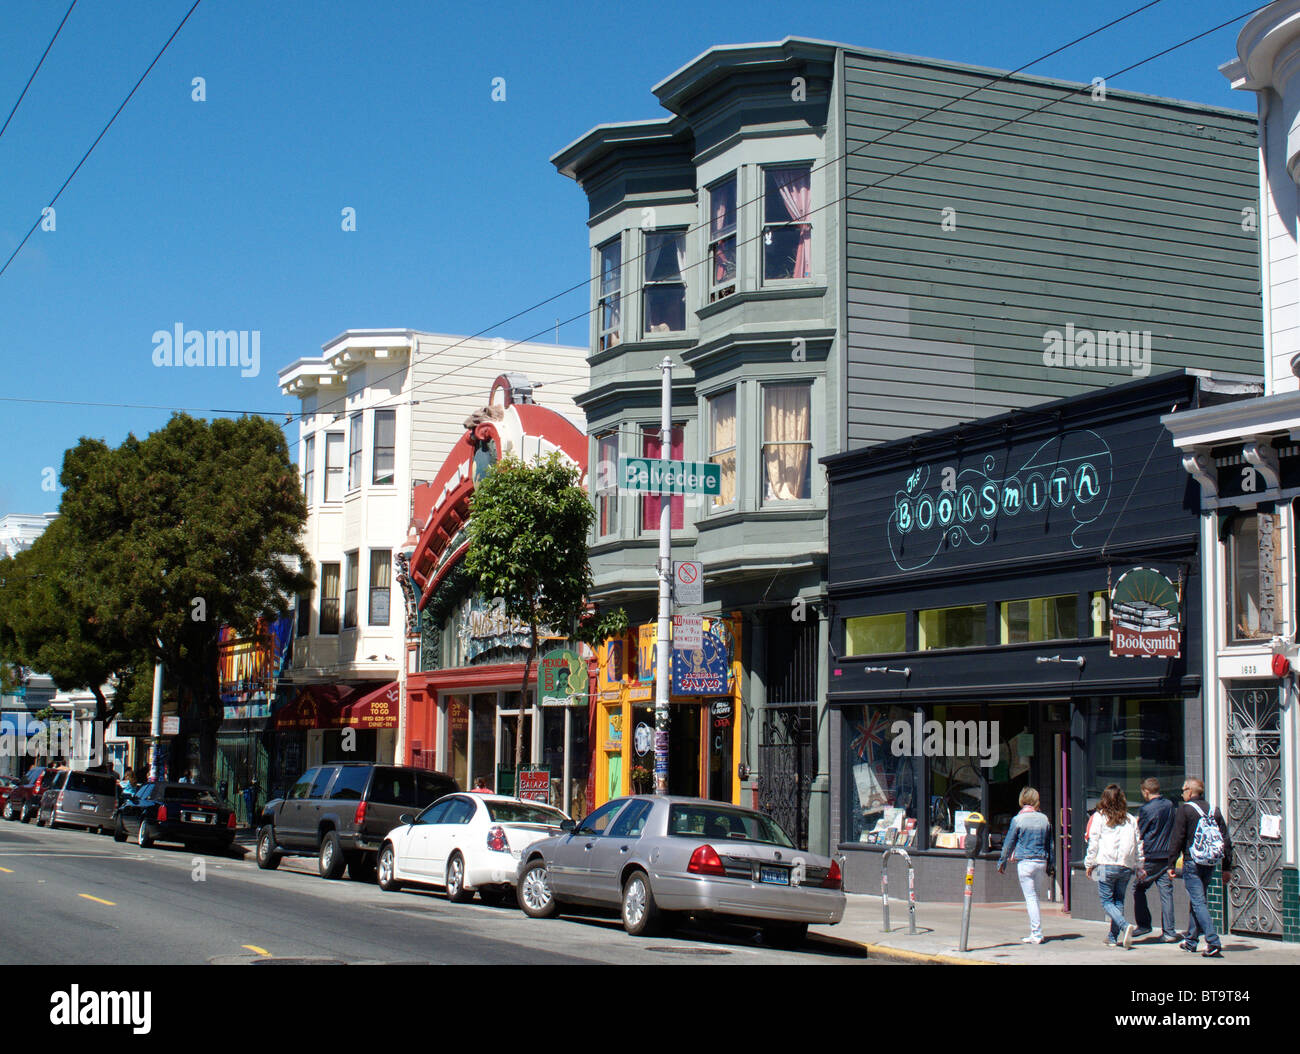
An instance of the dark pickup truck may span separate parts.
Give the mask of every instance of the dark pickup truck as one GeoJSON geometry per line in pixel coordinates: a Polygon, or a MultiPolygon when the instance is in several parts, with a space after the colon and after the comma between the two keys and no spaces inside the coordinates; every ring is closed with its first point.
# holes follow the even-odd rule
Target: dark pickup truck
{"type": "Polygon", "coordinates": [[[275,869],[283,856],[317,855],[320,876],[337,880],[346,866],[350,877],[361,882],[373,879],[377,851],[390,830],[398,826],[402,814],[416,814],[441,797],[461,790],[452,776],[428,770],[366,762],[334,762],[309,769],[291,788],[285,798],[269,801],[260,814],[256,857],[259,868],[275,869]]]}

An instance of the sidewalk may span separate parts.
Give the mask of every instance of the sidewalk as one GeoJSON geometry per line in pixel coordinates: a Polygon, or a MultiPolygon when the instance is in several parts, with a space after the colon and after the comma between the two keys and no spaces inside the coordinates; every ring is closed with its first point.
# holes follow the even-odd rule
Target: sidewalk
{"type": "Polygon", "coordinates": [[[1037,964],[1174,965],[1203,964],[1207,969],[1230,963],[1257,965],[1300,965],[1300,944],[1230,934],[1222,937],[1223,960],[1208,960],[1180,949],[1177,944],[1161,944],[1159,930],[1134,940],[1132,950],[1104,946],[1109,924],[1075,919],[1061,911],[1059,904],[1041,903],[1044,941],[1041,945],[1022,945],[1021,938],[1029,934],[1024,902],[973,905],[967,953],[959,952],[962,910],[961,903],[917,903],[916,911],[917,934],[908,935],[908,902],[890,898],[890,933],[884,933],[882,904],[880,895],[846,894],[848,902],[843,922],[833,927],[813,927],[809,932],[866,947],[869,957],[898,962],[1001,965],[1037,964]]]}

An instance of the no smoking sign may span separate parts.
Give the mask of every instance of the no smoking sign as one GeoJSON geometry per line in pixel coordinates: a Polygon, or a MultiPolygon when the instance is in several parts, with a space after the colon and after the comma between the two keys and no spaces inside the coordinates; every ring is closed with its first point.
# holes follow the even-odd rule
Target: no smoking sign
{"type": "Polygon", "coordinates": [[[676,601],[681,604],[703,604],[703,563],[692,561],[674,562],[674,589],[676,601]]]}

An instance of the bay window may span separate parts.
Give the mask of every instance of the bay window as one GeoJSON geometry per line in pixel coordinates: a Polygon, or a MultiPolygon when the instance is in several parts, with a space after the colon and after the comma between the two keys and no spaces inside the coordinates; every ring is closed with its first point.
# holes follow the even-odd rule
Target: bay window
{"type": "Polygon", "coordinates": [[[326,434],[325,502],[335,502],[341,500],[343,496],[342,486],[343,480],[343,454],[345,437],[343,432],[331,432],[326,434]]]}
{"type": "Polygon", "coordinates": [[[319,622],[319,634],[324,635],[337,635],[339,631],[339,606],[340,564],[335,562],[321,564],[321,600],[319,622]]]}
{"type": "MultiPolygon", "coordinates": [[[[647,495],[642,498],[642,531],[659,531],[662,498],[657,495],[647,495]]],[[[643,457],[658,459],[664,455],[659,426],[644,425],[643,430],[643,457]]],[[[671,508],[670,518],[671,530],[681,529],[684,525],[684,495],[670,496],[671,508]]],[[[683,428],[676,424],[671,431],[670,459],[680,462],[684,457],[683,428]]]]}
{"type": "Polygon", "coordinates": [[[350,416],[350,440],[348,470],[348,492],[360,488],[363,438],[362,432],[363,415],[360,411],[350,416]]]}
{"type": "Polygon", "coordinates": [[[793,167],[764,169],[763,276],[764,280],[783,279],[811,278],[811,167],[793,167]]]}
{"type": "Polygon", "coordinates": [[[373,460],[372,482],[377,485],[392,485],[395,481],[396,410],[392,409],[377,409],[374,413],[373,460]]]}
{"type": "Polygon", "coordinates": [[[390,621],[391,575],[391,550],[385,549],[371,550],[369,574],[369,587],[368,624],[374,626],[388,626],[390,621]]]}
{"type": "Polygon", "coordinates": [[[621,342],[622,321],[621,316],[621,243],[616,239],[599,248],[600,269],[599,274],[599,294],[597,314],[599,327],[598,350],[612,348],[621,342]]]}
{"type": "Polygon", "coordinates": [[[346,553],[347,577],[344,610],[344,629],[356,628],[357,623],[359,562],[359,555],[357,551],[346,553]]]}
{"type": "Polygon", "coordinates": [[[710,303],[736,292],[737,207],[736,192],[737,188],[736,177],[732,175],[709,189],[709,253],[710,303]]]}
{"type": "Polygon", "coordinates": [[[597,452],[595,489],[597,512],[597,537],[603,537],[618,533],[618,504],[619,500],[618,483],[618,433],[614,431],[599,435],[596,439],[597,452]]]}
{"type": "Polygon", "coordinates": [[[315,437],[310,435],[304,442],[304,459],[303,478],[304,494],[306,503],[310,508],[314,499],[314,477],[315,437]]]}
{"type": "Polygon", "coordinates": [[[643,326],[646,334],[682,332],[686,329],[686,289],[683,275],[686,264],[686,239],[683,231],[658,233],[646,233],[645,240],[643,303],[643,326]]]}
{"type": "Polygon", "coordinates": [[[732,389],[708,398],[709,444],[708,461],[721,467],[720,491],[712,500],[713,507],[732,505],[736,499],[736,390],[732,389]]]}
{"type": "Polygon", "coordinates": [[[765,502],[807,499],[811,497],[812,449],[811,434],[811,387],[806,384],[772,384],[763,387],[763,435],[762,458],[765,502]]]}

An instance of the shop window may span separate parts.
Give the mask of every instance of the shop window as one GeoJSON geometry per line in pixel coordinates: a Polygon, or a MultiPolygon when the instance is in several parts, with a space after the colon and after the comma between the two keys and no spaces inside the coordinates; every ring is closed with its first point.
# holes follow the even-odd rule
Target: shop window
{"type": "Polygon", "coordinates": [[[864,844],[895,845],[915,845],[917,841],[917,759],[909,752],[896,754],[893,748],[896,735],[912,727],[914,708],[897,706],[845,707],[845,763],[850,777],[846,782],[845,840],[864,844]]]}
{"type": "Polygon", "coordinates": [[[764,176],[763,280],[807,278],[811,276],[811,253],[812,227],[809,221],[811,214],[811,167],[766,168],[764,176]]]}
{"type": "Polygon", "coordinates": [[[1225,556],[1227,575],[1226,591],[1228,638],[1233,643],[1271,637],[1273,633],[1272,598],[1261,591],[1261,557],[1266,558],[1270,579],[1273,569],[1272,538],[1273,517],[1268,514],[1235,515],[1230,522],[1225,540],[1225,556]],[[1269,529],[1261,533],[1261,525],[1269,529]]]}
{"type": "Polygon", "coordinates": [[[587,789],[592,756],[589,734],[589,716],[585,708],[571,710],[568,744],[570,771],[570,781],[566,801],[562,807],[573,818],[583,817],[589,811],[587,789]]]}
{"type": "Polygon", "coordinates": [[[337,635],[339,631],[339,614],[340,564],[335,562],[321,564],[321,607],[319,621],[319,634],[324,635],[337,635]]]}
{"type": "Polygon", "coordinates": [[[762,451],[764,503],[806,499],[811,497],[812,444],[811,439],[811,386],[806,384],[771,384],[763,386],[763,436],[762,451]]]}
{"type": "Polygon", "coordinates": [[[472,696],[472,733],[471,784],[480,777],[484,778],[489,788],[496,790],[495,746],[497,702],[495,693],[480,693],[472,696]]]}
{"type": "Polygon", "coordinates": [[[708,398],[709,443],[708,462],[720,466],[720,492],[711,499],[713,507],[732,505],[736,500],[736,390],[732,389],[708,398]]]}
{"type": "Polygon", "coordinates": [[[1109,607],[1109,593],[1105,591],[1093,591],[1089,597],[1091,628],[1091,637],[1096,638],[1109,638],[1111,634],[1111,623],[1109,607]]]}
{"type": "Polygon", "coordinates": [[[685,252],[686,240],[684,231],[645,234],[643,305],[643,324],[646,335],[682,332],[686,329],[686,288],[683,276],[686,264],[685,252]]]}
{"type": "MultiPolygon", "coordinates": [[[[983,811],[983,792],[979,748],[983,709],[979,704],[966,705],[942,705],[929,708],[924,713],[924,722],[935,722],[941,741],[937,749],[924,743],[915,746],[933,755],[928,758],[928,817],[930,846],[941,849],[958,849],[964,846],[964,822],[970,813],[983,811]]],[[[987,736],[990,729],[986,725],[983,730],[987,736]]],[[[922,723],[923,737],[927,727],[922,723]]]]}
{"type": "Polygon", "coordinates": [[[918,612],[918,650],[929,650],[984,646],[987,642],[985,605],[968,605],[948,608],[923,610],[918,612]]]}
{"type": "MultiPolygon", "coordinates": [[[[1083,812],[1076,808],[1076,817],[1095,808],[1106,785],[1114,782],[1123,789],[1131,810],[1135,810],[1142,804],[1141,781],[1149,776],[1158,779],[1165,795],[1176,801],[1185,774],[1184,731],[1185,702],[1180,699],[1141,699],[1102,698],[1085,701],[1079,708],[1085,722],[1082,741],[1085,757],[1083,776],[1083,812]]],[[[1086,846],[1076,847],[1076,856],[1081,856],[1086,846]]]]}
{"type": "Polygon", "coordinates": [[[845,655],[852,656],[902,652],[906,650],[906,612],[896,612],[887,614],[849,618],[845,620],[845,655]]]}
{"type": "MultiPolygon", "coordinates": [[[[642,530],[647,532],[659,530],[662,497],[653,495],[642,496],[642,530]]],[[[658,459],[662,457],[662,444],[659,426],[642,425],[643,457],[658,459]]],[[[670,523],[673,530],[681,529],[684,525],[684,494],[669,497],[671,504],[670,523]]],[[[683,426],[675,424],[671,430],[671,441],[670,458],[677,461],[684,460],[683,426]]]]}
{"type": "Polygon", "coordinates": [[[359,563],[359,555],[357,551],[345,553],[347,572],[344,611],[344,629],[356,628],[358,615],[359,563]]]}
{"type": "MultiPolygon", "coordinates": [[[[1030,729],[1030,712],[1028,706],[1021,704],[995,704],[986,707],[984,719],[987,732],[975,745],[976,754],[983,748],[984,754],[979,756],[979,768],[987,784],[987,799],[984,814],[988,822],[990,848],[999,849],[1014,816],[1020,810],[1019,797],[1021,791],[1030,784],[1030,770],[1033,759],[1035,738],[1030,729]]],[[[1038,788],[1042,803],[1051,801],[1048,788],[1038,788]]],[[[1045,811],[1051,808],[1049,804],[1042,807],[1045,811]]]]}
{"type": "Polygon", "coordinates": [[[622,318],[621,289],[621,242],[616,239],[599,248],[599,292],[597,315],[599,329],[598,350],[604,351],[621,343],[622,318]]]}
{"type": "Polygon", "coordinates": [[[469,710],[465,696],[447,696],[447,705],[449,741],[449,755],[448,762],[450,774],[462,788],[473,786],[468,777],[468,752],[469,710]]]}
{"type": "Polygon", "coordinates": [[[709,255],[710,303],[736,292],[737,215],[736,176],[732,175],[709,189],[708,251],[709,255]]]}
{"type": "Polygon", "coordinates": [[[303,458],[303,479],[304,493],[306,504],[310,507],[314,501],[315,453],[315,436],[310,436],[304,441],[303,458]]]}
{"type": "Polygon", "coordinates": [[[1000,628],[1002,645],[1078,638],[1078,604],[1076,594],[1054,596],[1004,602],[1000,604],[1000,628]]]}
{"type": "Polygon", "coordinates": [[[598,538],[617,534],[619,505],[618,476],[619,438],[617,430],[601,434],[596,438],[597,464],[595,487],[598,538]]]}

